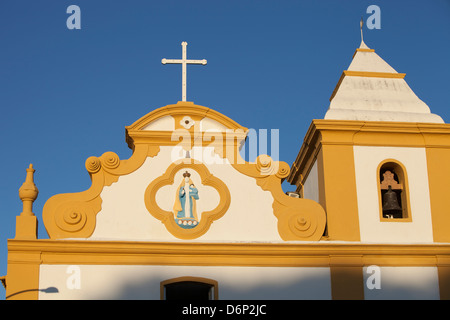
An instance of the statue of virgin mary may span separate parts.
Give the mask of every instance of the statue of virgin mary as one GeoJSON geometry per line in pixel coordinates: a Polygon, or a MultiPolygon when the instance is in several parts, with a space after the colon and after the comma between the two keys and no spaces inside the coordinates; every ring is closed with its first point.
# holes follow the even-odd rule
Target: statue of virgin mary
{"type": "Polygon", "coordinates": [[[198,220],[196,208],[196,202],[199,198],[198,191],[190,177],[192,175],[187,171],[183,174],[183,178],[176,192],[175,197],[175,201],[173,209],[175,216],[175,220],[178,225],[183,228],[187,229],[195,227],[198,223],[198,220]]]}

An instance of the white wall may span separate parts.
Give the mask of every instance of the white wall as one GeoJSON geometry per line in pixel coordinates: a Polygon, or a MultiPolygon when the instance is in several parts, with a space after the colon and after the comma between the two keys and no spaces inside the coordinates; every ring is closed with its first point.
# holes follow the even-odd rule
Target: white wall
{"type": "MultiPolygon", "coordinates": [[[[101,194],[102,201],[102,209],[97,215],[96,227],[89,240],[108,239],[158,241],[179,240],[168,232],[163,224],[149,213],[145,207],[144,194],[147,187],[152,181],[163,174],[176,158],[176,153],[174,147],[162,147],[160,152],[155,158],[148,158],[138,170],[119,178],[118,182],[104,188],[101,194]]],[[[231,202],[228,210],[223,217],[213,222],[208,232],[194,241],[282,241],[277,228],[277,219],[272,212],[273,197],[269,191],[263,191],[256,183],[255,179],[241,174],[221,158],[216,155],[207,162],[208,170],[227,185],[231,195],[231,202]]],[[[218,203],[218,193],[212,188],[205,187],[197,203],[199,210],[209,210],[218,203]]],[[[173,205],[174,197],[170,194],[170,190],[161,190],[161,194],[157,194],[158,205],[163,209],[169,210],[173,205]]],[[[201,160],[201,155],[213,154],[213,148],[202,148],[192,151],[190,157],[201,160]]],[[[201,180],[196,175],[196,183],[201,188],[201,180]]],[[[175,180],[174,184],[178,187],[179,181],[175,180]]],[[[177,180],[182,173],[178,173],[177,180]]]]}
{"type": "Polygon", "coordinates": [[[313,200],[317,202],[319,202],[319,191],[318,176],[317,165],[317,161],[315,161],[313,166],[312,167],[304,184],[304,189],[303,196],[304,198],[313,200]]]}
{"type": "Polygon", "coordinates": [[[433,238],[427,169],[425,148],[388,147],[354,146],[354,158],[358,208],[361,241],[372,242],[420,243],[425,242],[433,242],[433,238]],[[378,184],[377,167],[384,159],[396,159],[405,166],[409,182],[409,194],[412,222],[380,222],[380,208],[378,192],[378,184]]]}
{"type": "Polygon", "coordinates": [[[331,285],[329,268],[256,267],[188,266],[163,266],[99,265],[81,265],[77,266],[59,265],[41,265],[40,270],[39,299],[147,299],[156,300],[160,299],[160,282],[166,280],[183,276],[189,276],[206,278],[218,281],[219,299],[262,299],[331,299],[331,285]],[[44,289],[52,287],[52,293],[46,293],[44,289]]]}
{"type": "Polygon", "coordinates": [[[440,298],[438,274],[436,267],[378,267],[378,269],[368,270],[366,266],[364,269],[364,281],[365,285],[364,295],[366,300],[401,300],[414,299],[427,300],[440,298]],[[379,287],[374,286],[379,280],[379,287]],[[380,272],[376,276],[375,272],[380,272]],[[373,278],[378,275],[378,279],[373,278]],[[366,284],[369,280],[369,285],[366,284]]]}

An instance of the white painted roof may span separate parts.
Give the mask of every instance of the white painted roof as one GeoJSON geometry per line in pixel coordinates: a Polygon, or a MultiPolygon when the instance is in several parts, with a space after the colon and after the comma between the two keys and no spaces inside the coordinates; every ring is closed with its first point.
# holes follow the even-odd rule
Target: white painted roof
{"type": "Polygon", "coordinates": [[[413,92],[404,79],[404,74],[400,74],[379,56],[362,41],[360,46],[356,51],[350,65],[341,78],[330,100],[330,105],[324,119],[346,120],[381,121],[421,122],[434,123],[444,123],[441,117],[430,112],[430,108],[413,92]]]}

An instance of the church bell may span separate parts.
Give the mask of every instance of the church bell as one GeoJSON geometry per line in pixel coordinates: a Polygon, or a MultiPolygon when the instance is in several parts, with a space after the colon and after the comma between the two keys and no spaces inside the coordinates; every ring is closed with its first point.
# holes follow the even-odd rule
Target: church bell
{"type": "Polygon", "coordinates": [[[384,194],[383,199],[383,211],[391,211],[402,210],[402,209],[399,205],[397,197],[397,194],[393,191],[392,190],[390,185],[388,188],[388,191],[384,194]]]}

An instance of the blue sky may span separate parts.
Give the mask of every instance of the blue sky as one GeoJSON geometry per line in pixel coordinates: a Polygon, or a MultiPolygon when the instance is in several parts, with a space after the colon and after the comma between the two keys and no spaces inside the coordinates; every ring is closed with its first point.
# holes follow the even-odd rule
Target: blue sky
{"type": "MultiPolygon", "coordinates": [[[[329,105],[329,98],[342,72],[350,64],[353,53],[360,43],[359,21],[370,17],[366,10],[369,5],[378,5],[381,11],[381,29],[364,29],[364,42],[399,72],[406,73],[405,79],[414,92],[437,114],[450,123],[449,99],[450,85],[450,0],[412,1],[317,0],[305,1],[284,0],[170,1],[42,0],[38,1],[2,0],[0,4],[0,175],[0,276],[6,274],[7,240],[15,237],[15,218],[23,209],[17,192],[24,181],[28,165],[32,162],[36,170],[35,181],[40,193],[32,209],[39,219],[39,238],[47,238],[41,217],[43,204],[54,194],[83,191],[90,187],[90,179],[84,165],[86,159],[110,151],[117,153],[122,160],[132,155],[125,142],[125,127],[152,110],[181,100],[181,67],[177,65],[161,65],[161,58],[181,58],[181,41],[188,41],[188,59],[208,59],[208,66],[188,66],[188,100],[217,110],[246,127],[256,129],[279,129],[280,143],[280,159],[290,164],[294,161],[312,119],[322,119],[329,105]],[[68,5],[77,4],[81,10],[81,30],[69,30],[66,25],[68,5]]],[[[4,298],[5,290],[0,287],[0,298],[4,298]]]]}

